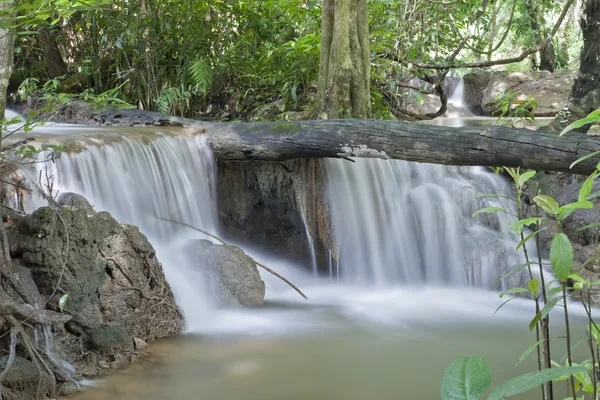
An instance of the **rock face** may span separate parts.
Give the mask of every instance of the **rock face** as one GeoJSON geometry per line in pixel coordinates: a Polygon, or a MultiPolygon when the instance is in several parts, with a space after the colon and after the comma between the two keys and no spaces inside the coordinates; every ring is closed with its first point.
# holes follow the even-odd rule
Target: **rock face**
{"type": "Polygon", "coordinates": [[[263,162],[259,161],[247,162],[219,161],[217,165],[218,214],[226,237],[235,240],[247,241],[281,256],[297,260],[310,268],[311,256],[306,232],[308,228],[315,247],[317,263],[327,265],[328,248],[332,248],[330,232],[327,232],[328,222],[328,209],[324,200],[319,160],[300,160],[282,162],[263,162]]]}
{"type": "Polygon", "coordinates": [[[251,307],[264,305],[265,286],[261,278],[254,260],[245,254],[240,248],[230,245],[218,245],[206,240],[195,240],[188,245],[186,250],[198,261],[198,266],[208,279],[210,289],[220,304],[230,306],[241,305],[251,307]]]}
{"type": "Polygon", "coordinates": [[[176,305],[152,246],[137,227],[120,224],[107,212],[92,213],[89,209],[89,203],[84,199],[71,196],[68,205],[60,209],[60,217],[51,207],[41,207],[32,214],[14,221],[7,229],[13,261],[29,269],[40,291],[48,300],[48,308],[57,309],[60,297],[67,292],[69,296],[63,311],[73,316],[65,327],[69,334],[78,338],[85,346],[104,354],[133,350],[135,337],[147,342],[162,337],[178,334],[182,328],[182,316],[176,305]]]}
{"type": "Polygon", "coordinates": [[[505,72],[496,72],[476,71],[464,76],[464,82],[465,104],[469,110],[476,114],[491,115],[496,111],[497,107],[494,103],[498,96],[509,91],[517,91],[521,93],[517,100],[525,101],[529,96],[538,101],[537,106],[533,113],[536,116],[553,116],[564,107],[568,98],[576,76],[576,72],[564,71],[552,74],[546,71],[524,73],[518,72],[511,73],[505,72]]]}

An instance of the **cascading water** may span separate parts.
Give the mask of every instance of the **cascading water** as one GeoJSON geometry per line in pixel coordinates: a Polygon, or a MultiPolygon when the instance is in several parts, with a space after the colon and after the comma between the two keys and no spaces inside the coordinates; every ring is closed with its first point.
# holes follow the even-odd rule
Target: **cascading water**
{"type": "Polygon", "coordinates": [[[479,209],[489,206],[500,206],[514,211],[514,204],[502,198],[483,198],[475,196],[485,193],[492,193],[511,196],[508,184],[504,179],[478,167],[450,167],[390,160],[358,159],[353,163],[342,160],[324,160],[327,186],[327,194],[331,207],[333,226],[339,253],[340,272],[344,280],[358,283],[371,282],[377,285],[411,284],[418,283],[491,287],[505,266],[518,264],[519,257],[515,250],[517,243],[514,236],[504,232],[510,221],[505,214],[482,214],[473,219],[472,214],[479,209]]]}
{"type": "Polygon", "coordinates": [[[81,153],[61,157],[53,164],[41,164],[40,168],[52,168],[48,175],[54,177],[55,189],[61,192],[75,192],[84,195],[98,211],[107,210],[120,222],[136,225],[149,239],[157,251],[157,256],[163,265],[167,279],[174,290],[178,303],[186,315],[187,329],[194,330],[205,323],[203,318],[210,308],[208,299],[204,297],[203,279],[199,270],[193,267],[199,262],[191,259],[180,249],[192,238],[205,236],[179,225],[164,221],[159,218],[180,221],[212,233],[217,230],[214,170],[214,163],[210,149],[202,137],[161,137],[146,143],[126,138],[120,143],[98,147],[91,146],[81,153]]]}
{"type": "Polygon", "coordinates": [[[464,79],[461,77],[456,78],[455,86],[450,97],[449,96],[448,102],[458,108],[464,108],[464,79]]]}

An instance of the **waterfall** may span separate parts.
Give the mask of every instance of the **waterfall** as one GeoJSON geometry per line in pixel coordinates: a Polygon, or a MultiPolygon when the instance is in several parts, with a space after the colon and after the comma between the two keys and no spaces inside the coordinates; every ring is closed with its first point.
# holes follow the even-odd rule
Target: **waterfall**
{"type": "Polygon", "coordinates": [[[458,108],[464,108],[464,79],[461,77],[456,78],[455,86],[448,100],[448,102],[458,108]]]}
{"type": "Polygon", "coordinates": [[[334,234],[339,253],[340,271],[343,280],[358,283],[371,282],[376,285],[405,284],[421,284],[466,285],[491,287],[498,278],[503,268],[520,262],[515,250],[517,243],[516,236],[504,231],[511,221],[505,214],[480,214],[474,219],[471,214],[484,207],[499,206],[514,212],[515,208],[511,201],[496,197],[476,198],[479,194],[494,193],[511,197],[509,185],[504,179],[480,167],[449,167],[392,160],[356,159],[354,163],[343,160],[325,160],[324,165],[334,234]]]}
{"type": "Polygon", "coordinates": [[[161,137],[146,143],[125,138],[119,143],[97,147],[91,146],[79,153],[61,156],[54,164],[39,164],[39,168],[52,168],[48,176],[53,176],[55,188],[61,192],[75,192],[84,195],[97,211],[109,211],[119,222],[136,225],[151,241],[164,268],[165,274],[185,315],[188,329],[193,330],[206,324],[204,316],[210,309],[208,299],[204,296],[203,279],[197,267],[198,261],[190,259],[178,249],[192,237],[206,237],[185,227],[157,219],[157,217],[180,221],[212,233],[217,231],[214,163],[211,150],[202,137],[181,137],[161,137]]]}

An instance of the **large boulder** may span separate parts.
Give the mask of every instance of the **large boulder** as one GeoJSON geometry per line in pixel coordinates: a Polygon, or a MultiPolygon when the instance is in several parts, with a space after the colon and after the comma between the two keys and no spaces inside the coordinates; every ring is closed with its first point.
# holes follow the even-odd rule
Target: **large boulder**
{"type": "Polygon", "coordinates": [[[193,257],[198,260],[198,266],[205,275],[212,293],[220,304],[228,306],[236,306],[240,305],[251,307],[264,305],[265,285],[261,278],[254,260],[243,252],[240,248],[230,245],[218,245],[206,240],[193,240],[185,250],[193,257]]]}
{"type": "Polygon", "coordinates": [[[463,103],[468,110],[476,115],[483,115],[484,113],[481,105],[483,94],[492,76],[490,72],[476,70],[464,76],[463,80],[464,84],[464,88],[463,103]]]}
{"type": "Polygon", "coordinates": [[[576,76],[576,72],[564,71],[553,74],[547,71],[527,72],[515,72],[511,73],[504,71],[475,71],[464,76],[464,104],[472,112],[477,115],[491,115],[499,108],[495,103],[498,97],[509,91],[518,91],[520,94],[516,100],[525,101],[530,97],[538,101],[537,106],[533,113],[536,116],[553,116],[564,107],[568,98],[576,76]]]}
{"type": "Polygon", "coordinates": [[[120,224],[107,212],[90,213],[88,201],[72,196],[60,211],[49,207],[41,207],[32,214],[13,221],[7,228],[11,253],[15,262],[29,269],[40,291],[47,299],[49,308],[58,309],[59,300],[64,293],[69,295],[63,311],[73,317],[65,327],[70,334],[80,338],[87,346],[105,353],[110,352],[110,345],[117,351],[125,351],[134,347],[133,337],[148,342],[160,337],[175,335],[182,330],[182,318],[154,250],[144,235],[134,226],[120,224]]]}
{"type": "Polygon", "coordinates": [[[576,74],[569,71],[563,71],[553,74],[546,71],[540,71],[525,73],[520,72],[508,73],[503,73],[497,72],[492,74],[483,93],[481,101],[481,107],[484,113],[490,115],[496,111],[498,107],[495,103],[499,96],[510,91],[519,93],[516,101],[525,101],[530,97],[537,100],[537,105],[533,112],[534,116],[552,116],[559,112],[567,102],[576,74]]]}

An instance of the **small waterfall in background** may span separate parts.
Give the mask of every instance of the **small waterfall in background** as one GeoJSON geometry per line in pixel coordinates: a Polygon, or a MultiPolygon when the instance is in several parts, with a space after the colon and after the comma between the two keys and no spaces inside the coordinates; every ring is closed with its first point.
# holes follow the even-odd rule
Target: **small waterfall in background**
{"type": "Polygon", "coordinates": [[[200,261],[191,259],[179,249],[192,238],[208,239],[206,236],[182,226],[161,220],[156,217],[181,221],[211,233],[217,233],[216,191],[214,163],[211,150],[202,137],[161,137],[146,143],[125,138],[119,143],[97,147],[91,146],[80,153],[62,156],[55,163],[39,164],[39,168],[51,168],[47,175],[53,176],[56,191],[82,193],[98,211],[109,211],[118,222],[136,225],[147,236],[156,250],[158,259],[163,265],[166,277],[186,317],[188,329],[193,330],[204,325],[207,321],[203,318],[210,309],[210,303],[204,294],[203,278],[198,265],[200,261]]]}
{"type": "Polygon", "coordinates": [[[456,77],[453,90],[447,102],[458,108],[464,108],[464,81],[463,77],[456,77]]]}
{"type": "Polygon", "coordinates": [[[490,206],[500,206],[515,212],[515,206],[511,201],[495,197],[475,198],[482,193],[494,193],[512,197],[508,181],[481,167],[454,167],[412,163],[394,160],[356,159],[354,163],[343,160],[324,160],[328,200],[330,204],[335,238],[338,248],[341,279],[347,282],[361,283],[370,282],[376,285],[418,284],[467,285],[489,288],[495,283],[504,267],[520,264],[520,258],[515,249],[518,242],[515,236],[504,231],[511,221],[505,214],[480,214],[473,219],[472,214],[479,209],[490,206]]]}

